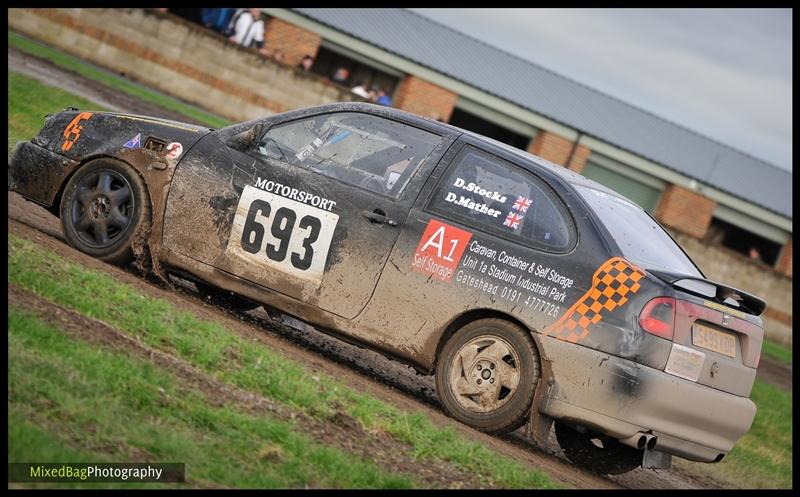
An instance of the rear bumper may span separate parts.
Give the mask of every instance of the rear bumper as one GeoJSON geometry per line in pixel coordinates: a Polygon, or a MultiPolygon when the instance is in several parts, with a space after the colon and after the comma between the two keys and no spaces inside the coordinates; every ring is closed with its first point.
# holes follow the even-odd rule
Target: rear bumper
{"type": "Polygon", "coordinates": [[[64,181],[79,163],[57,154],[28,141],[23,141],[16,144],[13,149],[8,165],[8,188],[22,195],[27,198],[48,208],[52,208],[55,197],[64,181]]]}
{"type": "Polygon", "coordinates": [[[688,381],[638,363],[550,337],[540,337],[544,355],[551,363],[552,378],[548,383],[538,411],[554,418],[583,425],[596,431],[621,439],[632,437],[639,432],[651,433],[659,438],[656,449],[695,461],[710,462],[729,452],[737,441],[749,430],[756,413],[756,405],[748,399],[688,381]]]}

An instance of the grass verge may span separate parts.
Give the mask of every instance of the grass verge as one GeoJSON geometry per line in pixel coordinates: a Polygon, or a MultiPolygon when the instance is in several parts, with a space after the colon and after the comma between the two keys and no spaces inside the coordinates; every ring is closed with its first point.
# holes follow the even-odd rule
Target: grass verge
{"type": "Polygon", "coordinates": [[[130,95],[142,100],[156,104],[166,109],[181,113],[201,124],[214,128],[222,128],[233,122],[204,110],[143,86],[70,55],[9,30],[8,35],[8,45],[28,54],[45,59],[64,69],[76,72],[83,76],[130,95]]]}
{"type": "Polygon", "coordinates": [[[137,337],[149,346],[172,353],[220,380],[276,400],[294,409],[300,409],[321,420],[333,420],[340,408],[359,421],[367,432],[383,432],[410,445],[418,458],[439,458],[474,474],[487,484],[511,488],[550,488],[556,487],[545,473],[526,467],[514,460],[496,453],[458,433],[451,427],[440,428],[420,412],[406,412],[370,396],[352,390],[334,378],[321,374],[311,374],[302,364],[288,359],[258,344],[247,340],[214,322],[201,320],[192,314],[176,308],[167,301],[147,296],[99,271],[85,268],[19,237],[9,235],[8,281],[91,318],[99,319],[119,330],[137,337]]]}
{"type": "Polygon", "coordinates": [[[791,488],[792,480],[792,393],[761,381],[756,381],[750,398],[759,408],[751,430],[737,445],[729,456],[730,462],[737,466],[735,473],[743,479],[744,486],[752,486],[782,488],[791,488]]]}
{"type": "MultiPolygon", "coordinates": [[[[302,488],[306,486],[329,488],[409,488],[412,484],[408,477],[390,474],[375,465],[334,448],[321,445],[302,433],[302,427],[271,418],[263,413],[247,413],[228,406],[212,406],[204,393],[181,384],[181,380],[149,362],[75,340],[33,316],[11,307],[8,316],[9,360],[9,460],[61,462],[95,462],[138,459],[185,462],[190,486],[220,485],[225,487],[266,488],[302,488]]],[[[130,482],[113,486],[129,488],[130,482]]]]}
{"type": "Polygon", "coordinates": [[[791,366],[792,364],[792,349],[776,342],[764,339],[762,347],[762,354],[782,363],[791,366]]]}

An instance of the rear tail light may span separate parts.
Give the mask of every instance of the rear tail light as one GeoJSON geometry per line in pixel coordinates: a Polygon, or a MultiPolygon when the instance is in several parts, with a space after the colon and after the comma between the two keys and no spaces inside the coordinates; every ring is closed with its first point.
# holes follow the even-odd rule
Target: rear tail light
{"type": "Polygon", "coordinates": [[[649,301],[642,310],[639,317],[639,323],[642,329],[651,334],[670,340],[672,340],[674,332],[676,302],[674,298],[668,297],[658,297],[649,301]]]}

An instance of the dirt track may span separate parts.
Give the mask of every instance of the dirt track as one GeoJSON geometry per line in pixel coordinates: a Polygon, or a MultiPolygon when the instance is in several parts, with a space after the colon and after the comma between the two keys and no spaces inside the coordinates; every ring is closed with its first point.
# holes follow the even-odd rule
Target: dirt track
{"type": "MultiPolygon", "coordinates": [[[[412,369],[391,361],[376,353],[355,347],[311,329],[297,330],[270,318],[263,310],[237,315],[204,302],[188,290],[172,291],[144,280],[134,272],[108,265],[76,251],[64,243],[58,219],[14,193],[8,192],[8,232],[36,242],[86,266],[99,269],[155,297],[166,299],[204,319],[217,321],[236,332],[256,340],[297,360],[306,363],[313,371],[321,371],[336,377],[356,390],[370,393],[403,409],[423,411],[434,422],[451,426],[499,452],[546,471],[556,481],[570,488],[725,488],[725,484],[707,479],[699,479],[676,470],[638,470],[616,477],[601,477],[575,467],[565,461],[553,437],[545,447],[539,448],[526,438],[521,430],[501,438],[491,437],[460,424],[443,414],[436,399],[431,378],[417,375],[412,369]]],[[[188,119],[130,97],[121,98],[116,92],[72,72],[62,70],[49,63],[9,49],[9,70],[17,70],[51,85],[56,85],[110,107],[106,102],[114,101],[113,107],[120,111],[184,120],[188,119]]],[[[779,375],[781,368],[768,368],[779,375]]]]}

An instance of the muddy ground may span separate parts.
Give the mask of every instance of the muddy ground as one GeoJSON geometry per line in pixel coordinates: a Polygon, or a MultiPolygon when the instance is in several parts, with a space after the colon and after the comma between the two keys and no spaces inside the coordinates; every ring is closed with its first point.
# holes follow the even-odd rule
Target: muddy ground
{"type": "MultiPolygon", "coordinates": [[[[243,334],[308,365],[313,370],[332,375],[358,391],[368,392],[403,409],[421,411],[436,423],[451,426],[499,452],[546,471],[556,481],[570,488],[624,488],[639,489],[662,488],[726,488],[726,484],[706,478],[698,478],[676,470],[637,470],[615,477],[602,477],[575,467],[565,460],[552,434],[545,447],[536,447],[521,430],[500,438],[489,436],[471,429],[449,418],[442,412],[435,394],[432,378],[419,375],[412,369],[389,360],[376,353],[353,346],[308,327],[295,328],[283,321],[274,319],[261,309],[242,314],[233,313],[204,301],[193,292],[191,285],[178,285],[175,291],[145,280],[133,269],[120,269],[89,257],[65,245],[58,219],[40,207],[9,191],[8,196],[8,232],[26,238],[89,267],[97,268],[155,297],[164,298],[204,319],[218,321],[233,331],[243,334]]],[[[65,71],[46,61],[8,49],[9,70],[21,72],[50,85],[57,86],[119,111],[187,121],[191,120],[179,114],[116,92],[70,71],[65,71]]],[[[762,379],[791,389],[791,369],[762,357],[759,375],[762,379]]],[[[14,298],[25,298],[19,291],[14,298]]]]}

